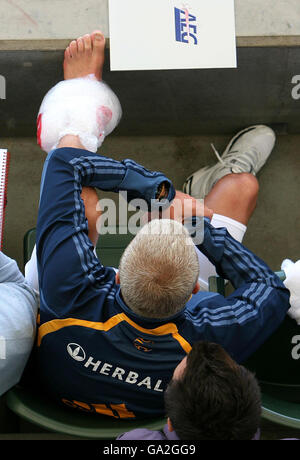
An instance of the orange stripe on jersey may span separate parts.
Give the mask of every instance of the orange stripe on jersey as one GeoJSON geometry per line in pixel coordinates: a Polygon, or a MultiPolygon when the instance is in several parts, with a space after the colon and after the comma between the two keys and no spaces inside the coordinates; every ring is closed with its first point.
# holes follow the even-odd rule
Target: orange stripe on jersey
{"type": "Polygon", "coordinates": [[[92,405],[97,413],[110,416],[116,418],[118,418],[117,415],[114,414],[112,410],[108,408],[105,404],[92,404],[92,405]]]}
{"type": "Polygon", "coordinates": [[[45,323],[39,327],[38,336],[38,345],[39,347],[44,336],[66,327],[75,326],[80,326],[102,331],[107,331],[124,321],[131,325],[136,329],[146,334],[162,336],[163,335],[172,334],[173,338],[176,339],[187,354],[191,351],[191,345],[180,335],[176,326],[174,323],[168,323],[162,326],[160,326],[154,329],[147,329],[138,325],[129,318],[123,313],[121,313],[114,316],[105,322],[95,322],[72,318],[53,320],[45,323]]]}
{"type": "Polygon", "coordinates": [[[120,418],[126,418],[124,419],[131,418],[135,418],[135,414],[127,409],[125,405],[126,404],[110,404],[110,407],[114,410],[116,410],[120,418]]]}

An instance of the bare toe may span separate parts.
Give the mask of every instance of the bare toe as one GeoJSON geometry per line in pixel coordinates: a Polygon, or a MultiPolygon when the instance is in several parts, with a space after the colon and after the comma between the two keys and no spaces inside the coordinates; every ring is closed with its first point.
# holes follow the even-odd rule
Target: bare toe
{"type": "Polygon", "coordinates": [[[83,53],[85,48],[84,42],[82,37],[81,37],[77,39],[77,45],[78,51],[79,53],[83,53]]]}
{"type": "Polygon", "coordinates": [[[101,31],[97,31],[99,30],[95,31],[94,31],[91,36],[92,37],[93,47],[96,48],[103,48],[105,44],[105,38],[101,31]]]}
{"type": "Polygon", "coordinates": [[[75,40],[71,42],[69,47],[70,51],[70,53],[71,57],[75,57],[76,56],[78,51],[77,47],[77,43],[75,40]]]}
{"type": "Polygon", "coordinates": [[[65,51],[65,52],[64,56],[66,60],[70,59],[71,58],[70,51],[69,47],[67,47],[65,51]]]}
{"type": "Polygon", "coordinates": [[[88,33],[86,36],[85,34],[83,38],[85,49],[86,51],[90,51],[92,48],[92,44],[91,37],[88,33]]]}

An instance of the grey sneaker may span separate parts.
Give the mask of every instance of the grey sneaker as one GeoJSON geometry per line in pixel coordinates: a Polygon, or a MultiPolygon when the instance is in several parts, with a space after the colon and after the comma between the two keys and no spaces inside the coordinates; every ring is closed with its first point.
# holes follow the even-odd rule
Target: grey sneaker
{"type": "Polygon", "coordinates": [[[232,138],[221,157],[212,143],[211,145],[218,159],[218,163],[211,167],[204,167],[197,171],[187,178],[183,186],[183,192],[200,199],[205,197],[218,180],[224,176],[233,173],[251,173],[255,176],[266,162],[274,147],[276,138],[274,131],[269,127],[262,125],[257,125],[245,129],[241,131],[232,138]]]}

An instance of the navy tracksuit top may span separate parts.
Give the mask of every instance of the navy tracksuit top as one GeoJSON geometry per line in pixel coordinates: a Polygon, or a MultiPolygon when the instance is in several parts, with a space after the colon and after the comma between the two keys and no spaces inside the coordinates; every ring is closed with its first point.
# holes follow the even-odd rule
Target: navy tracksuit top
{"type": "Polygon", "coordinates": [[[161,173],[149,171],[131,160],[117,161],[81,149],[65,148],[52,151],[48,156],[43,171],[37,231],[37,253],[40,289],[40,323],[38,339],[39,372],[46,387],[52,396],[68,405],[84,411],[106,414],[118,418],[154,417],[164,415],[163,393],[177,365],[189,352],[195,341],[204,340],[220,343],[239,364],[250,356],[275,330],[283,320],[289,307],[289,291],[263,261],[230,236],[225,228],[214,228],[205,217],[204,240],[198,247],[216,267],[218,275],[230,280],[235,288],[235,292],[226,298],[216,293],[200,292],[192,297],[183,310],[168,319],[148,319],[136,315],[124,302],[112,268],[103,266],[94,254],[92,244],[88,237],[88,229],[84,206],[80,197],[82,186],[96,187],[101,190],[118,192],[124,190],[128,191],[128,199],[143,198],[150,204],[162,182],[169,182],[169,201],[174,198],[175,192],[171,182],[161,173]]]}

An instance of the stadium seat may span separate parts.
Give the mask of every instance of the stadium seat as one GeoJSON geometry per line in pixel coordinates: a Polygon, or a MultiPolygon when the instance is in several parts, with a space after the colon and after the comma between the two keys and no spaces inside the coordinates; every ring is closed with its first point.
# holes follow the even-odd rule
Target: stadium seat
{"type": "Polygon", "coordinates": [[[100,440],[112,440],[117,438],[120,434],[134,429],[143,427],[152,430],[161,430],[166,423],[166,419],[162,417],[161,418],[141,420],[124,420],[116,419],[106,416],[89,414],[75,410],[59,404],[56,404],[43,395],[33,390],[16,386],[6,394],[6,403],[10,410],[27,421],[47,431],[64,434],[78,438],[82,438],[100,440]]]}
{"type": "MultiPolygon", "coordinates": [[[[287,316],[285,320],[274,333],[243,365],[255,373],[261,387],[262,393],[262,418],[277,424],[300,429],[300,385],[299,360],[293,358],[292,350],[295,345],[292,339],[296,336],[300,336],[300,328],[294,320],[287,316]]],[[[226,288],[224,280],[219,277],[211,277],[209,280],[209,290],[224,295],[226,288]]],[[[285,277],[284,272],[275,272],[282,281],[285,277]]]]}
{"type": "MultiPolygon", "coordinates": [[[[34,353],[32,353],[21,383],[6,393],[5,397],[6,403],[10,410],[23,419],[47,431],[69,435],[79,438],[111,440],[116,438],[122,433],[140,427],[156,430],[162,429],[167,420],[163,417],[138,421],[130,420],[121,420],[106,416],[86,414],[59,404],[55,404],[39,391],[38,385],[34,384],[34,353]],[[31,383],[27,380],[30,374],[31,383]]],[[[110,233],[100,236],[96,250],[101,262],[105,265],[118,267],[120,258],[124,250],[134,236],[126,233],[126,227],[117,227],[115,235],[110,227],[110,233]]],[[[36,233],[35,229],[31,229],[26,234],[24,238],[24,265],[29,259],[36,241],[36,233]]]]}

